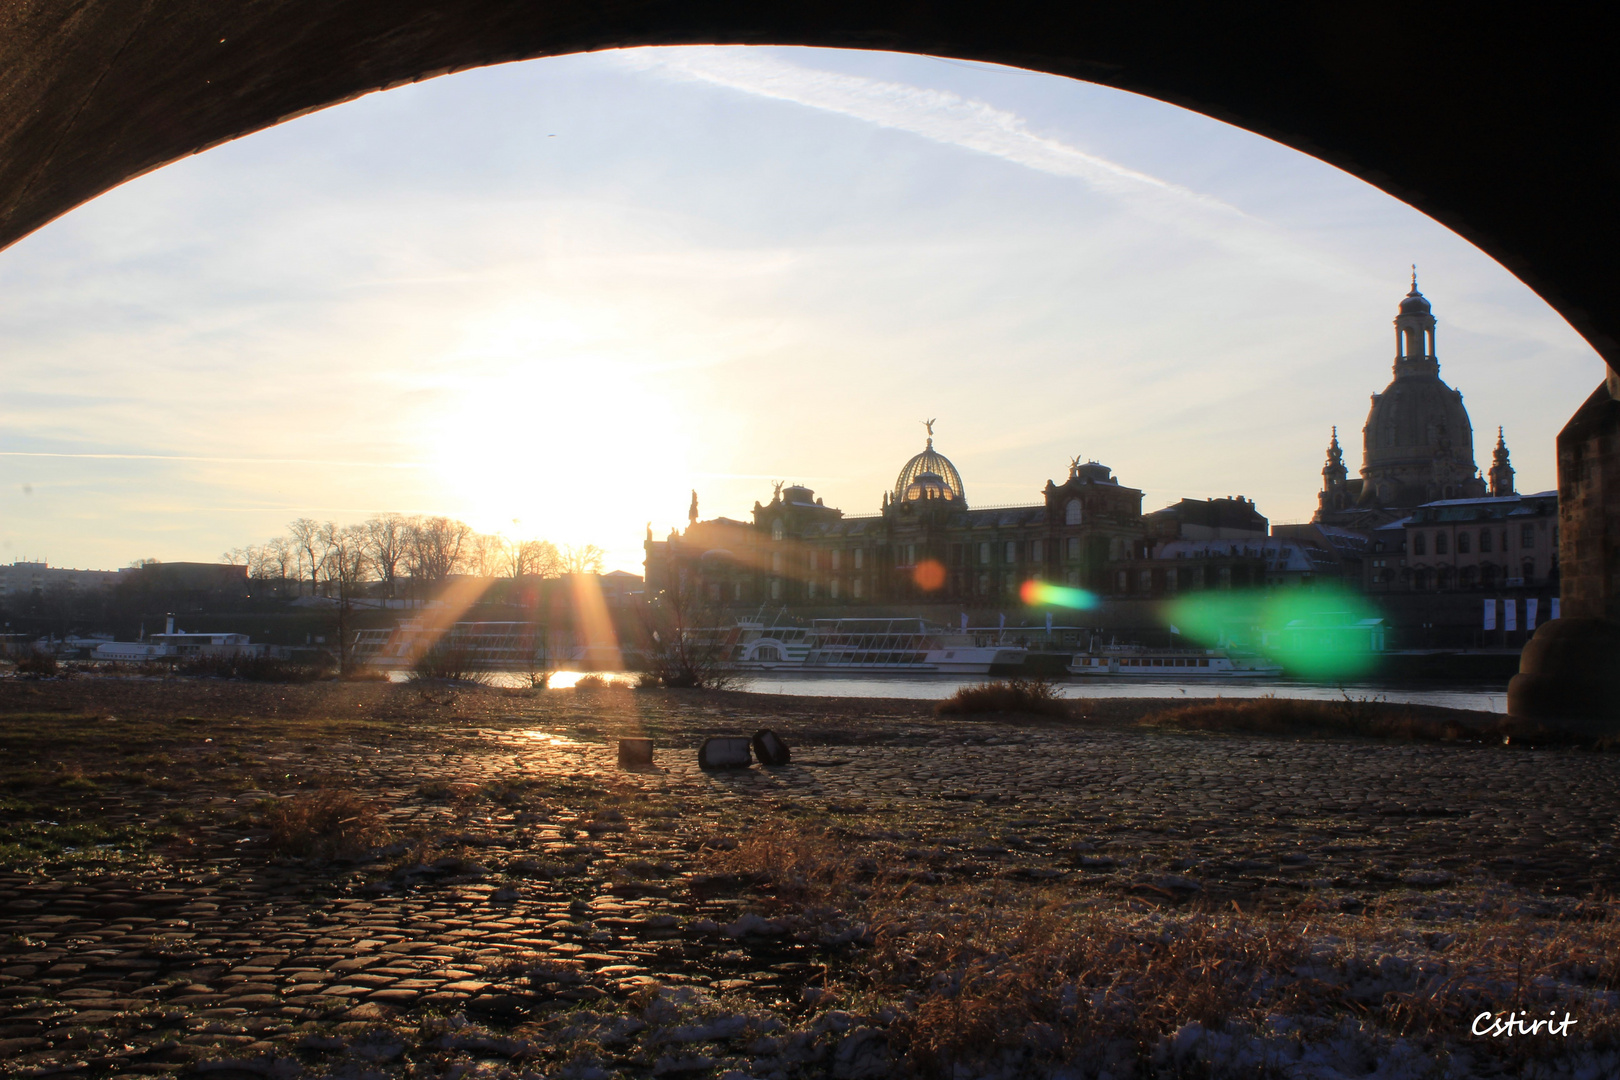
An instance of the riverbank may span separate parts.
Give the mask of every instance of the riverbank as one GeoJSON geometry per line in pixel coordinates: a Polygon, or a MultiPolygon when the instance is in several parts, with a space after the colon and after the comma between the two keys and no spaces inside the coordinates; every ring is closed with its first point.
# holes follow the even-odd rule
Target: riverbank
{"type": "Polygon", "coordinates": [[[149,1075],[206,1065],[241,1077],[354,1072],[716,1076],[950,1074],[1044,1075],[1068,1064],[1119,1076],[1176,1070],[1252,1076],[1254,1061],[1431,1063],[1464,1054],[1482,1066],[1587,1057],[1614,1073],[1616,971],[1613,826],[1620,755],[1514,746],[1187,732],[1139,727],[1164,701],[1095,700],[1076,718],[934,717],[931,702],[614,689],[548,692],[340,683],[296,685],[75,679],[0,682],[1,851],[0,1069],[149,1075]],[[776,729],[795,750],[790,766],[704,773],[694,759],[702,737],[776,729]],[[1466,1030],[1479,1010],[1571,1010],[1571,1035],[1495,1040],[1466,1030]],[[653,769],[619,769],[614,740],[631,734],[655,739],[653,769]]]}

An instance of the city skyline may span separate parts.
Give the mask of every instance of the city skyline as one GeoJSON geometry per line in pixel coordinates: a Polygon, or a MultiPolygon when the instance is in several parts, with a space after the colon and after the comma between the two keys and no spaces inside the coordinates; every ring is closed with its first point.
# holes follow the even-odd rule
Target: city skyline
{"type": "Polygon", "coordinates": [[[706,516],[743,516],[774,479],[803,482],[849,514],[868,514],[923,438],[917,419],[940,416],[939,445],[960,467],[976,504],[1030,503],[1075,453],[1107,463],[1154,508],[1185,498],[1245,494],[1276,522],[1310,517],[1330,425],[1358,433],[1368,398],[1388,381],[1390,322],[1413,260],[1438,317],[1442,378],[1464,390],[1479,435],[1504,425],[1525,492],[1553,487],[1552,436],[1604,370],[1590,347],[1507,271],[1431,220],[1327,165],[1206,118],[1117,91],[1011,69],[886,54],[740,48],[638,50],[505,65],[372,96],[227,145],[140,178],[68,215],[0,255],[0,379],[0,562],[32,555],[59,565],[118,567],[136,558],[204,559],[273,534],[294,516],[357,520],[385,511],[460,516],[483,531],[608,547],[610,569],[638,569],[645,521],[660,535],[683,521],[692,487],[706,516]]]}

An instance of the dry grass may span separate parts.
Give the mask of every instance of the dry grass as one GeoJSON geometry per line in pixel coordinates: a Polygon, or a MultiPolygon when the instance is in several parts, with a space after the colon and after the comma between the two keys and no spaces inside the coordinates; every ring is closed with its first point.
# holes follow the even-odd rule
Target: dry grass
{"type": "Polygon", "coordinates": [[[264,812],[264,823],[270,829],[270,849],[280,855],[309,858],[353,858],[365,853],[385,840],[388,834],[371,800],[351,792],[337,789],[325,789],[276,801],[264,812]]]}
{"type": "Polygon", "coordinates": [[[1585,1048],[1613,1049],[1620,1040],[1620,904],[1589,902],[1578,918],[1559,921],[1497,910],[1438,931],[1432,923],[1414,931],[1374,912],[1364,917],[1298,911],[1257,913],[1189,907],[1165,910],[1064,885],[925,884],[908,870],[874,871],[866,853],[833,833],[782,827],[757,831],[733,849],[708,855],[712,869],[761,882],[780,910],[798,913],[812,925],[838,919],[866,924],[872,948],[853,957],[845,977],[873,1010],[888,1005],[899,1014],[890,1036],[914,1072],[927,1076],[975,1075],[996,1064],[1031,1069],[1065,1062],[1124,1075],[1161,1074],[1167,1041],[1187,1024],[1259,1039],[1277,1016],[1294,1020],[1302,1037],[1328,1040],[1348,1023],[1376,1043],[1405,1038],[1436,1054],[1464,1046],[1478,1058],[1520,1066],[1549,1049],[1543,1041],[1472,1038],[1468,1025],[1480,1011],[1575,1015],[1585,1048]]]}
{"type": "Polygon", "coordinates": [[[939,702],[934,709],[938,715],[965,715],[995,713],[1017,713],[1056,716],[1070,716],[1070,704],[1059,696],[1056,684],[1045,680],[1017,678],[1003,681],[992,681],[963,687],[956,694],[939,702]]]}

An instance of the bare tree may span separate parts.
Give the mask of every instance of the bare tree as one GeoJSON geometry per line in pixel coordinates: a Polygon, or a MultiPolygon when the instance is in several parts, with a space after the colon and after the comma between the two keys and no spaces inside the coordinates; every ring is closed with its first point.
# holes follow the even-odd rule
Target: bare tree
{"type": "Polygon", "coordinates": [[[463,522],[440,516],[424,518],[413,524],[410,534],[409,563],[413,578],[418,582],[430,585],[442,584],[450,575],[461,569],[464,555],[463,550],[472,534],[472,529],[463,522]]]}
{"type": "Polygon", "coordinates": [[[323,525],[320,542],[324,549],[322,574],[326,581],[329,596],[335,587],[338,602],[336,611],[339,673],[347,673],[352,665],[351,625],[352,602],[369,574],[370,561],[366,553],[367,531],[363,526],[352,525],[339,528],[329,522],[323,525]]]}
{"type": "Polygon", "coordinates": [[[503,551],[506,541],[498,534],[471,533],[465,548],[465,571],[478,578],[493,578],[501,575],[501,569],[504,562],[503,551]]]}
{"type": "Polygon", "coordinates": [[[292,547],[297,559],[297,569],[300,575],[307,574],[311,583],[311,596],[316,595],[325,554],[325,545],[322,523],[308,518],[299,518],[288,524],[288,531],[292,547]]]}
{"type": "Polygon", "coordinates": [[[649,602],[643,610],[648,642],[640,667],[643,677],[650,683],[666,687],[709,689],[724,689],[735,684],[737,676],[728,663],[730,649],[721,623],[718,607],[706,601],[696,577],[683,571],[673,583],[649,602]]]}
{"type": "Polygon", "coordinates": [[[264,545],[267,575],[272,568],[283,587],[287,581],[292,579],[296,566],[296,554],[290,540],[283,535],[271,539],[264,545]]]}
{"type": "Polygon", "coordinates": [[[571,574],[602,574],[605,564],[605,551],[595,543],[582,545],[565,545],[561,550],[561,572],[571,574]]]}
{"type": "Polygon", "coordinates": [[[391,599],[395,594],[397,577],[401,566],[407,562],[413,521],[397,513],[388,513],[364,522],[365,551],[377,576],[383,584],[386,593],[391,599]]]}
{"type": "Polygon", "coordinates": [[[501,573],[516,581],[526,577],[557,577],[561,572],[562,559],[557,549],[550,541],[536,540],[504,541],[501,553],[502,559],[501,573]]]}

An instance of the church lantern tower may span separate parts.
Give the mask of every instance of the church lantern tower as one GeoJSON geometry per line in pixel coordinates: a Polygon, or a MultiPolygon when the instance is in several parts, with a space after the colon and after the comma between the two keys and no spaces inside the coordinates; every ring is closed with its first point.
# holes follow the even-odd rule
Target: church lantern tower
{"type": "Polygon", "coordinates": [[[1509,452],[1504,440],[1502,428],[1499,426],[1497,443],[1493,451],[1493,463],[1489,473],[1490,493],[1491,497],[1506,497],[1515,495],[1514,484],[1514,470],[1509,461],[1509,452]]]}
{"type": "Polygon", "coordinates": [[[1347,481],[1348,471],[1343,461],[1343,452],[1337,437],[1336,424],[1333,428],[1325,464],[1322,470],[1323,486],[1319,496],[1319,514],[1344,510],[1347,502],[1347,481]]]}

